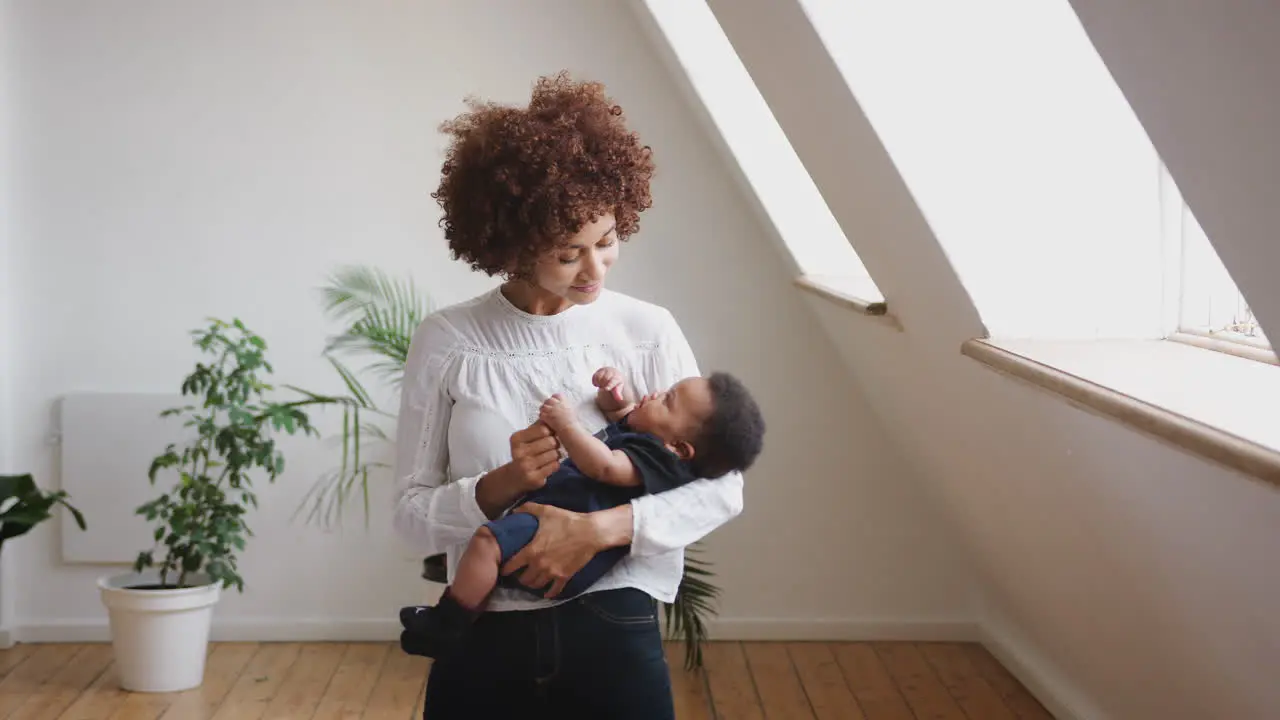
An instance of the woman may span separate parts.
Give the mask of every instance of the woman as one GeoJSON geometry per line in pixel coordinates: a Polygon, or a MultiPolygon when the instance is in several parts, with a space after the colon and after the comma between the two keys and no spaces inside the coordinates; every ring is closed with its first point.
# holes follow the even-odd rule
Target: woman
{"type": "MultiPolygon", "coordinates": [[[[539,80],[527,109],[473,102],[469,111],[442,126],[452,138],[436,198],[444,213],[441,223],[453,255],[480,271],[506,280],[499,288],[429,316],[415,334],[406,366],[398,431],[396,529],[426,555],[447,552],[450,578],[465,543],[482,523],[499,516],[527,491],[540,487],[561,459],[556,439],[536,418],[542,402],[557,391],[566,397],[593,431],[604,427],[590,376],[601,366],[619,367],[638,393],[653,392],[699,372],[688,344],[668,310],[604,289],[607,274],[650,201],[652,159],[598,83],[576,83],[563,75],[539,80]]],[[[683,549],[741,512],[742,478],[736,473],[635,500],[629,505],[584,515],[540,505],[525,506],[541,523],[533,541],[502,570],[524,569],[523,582],[534,587],[564,582],[600,550],[629,545],[629,555],[584,595],[568,601],[499,589],[473,629],[464,653],[431,666],[424,713],[433,720],[525,716],[668,719],[673,716],[668,667],[663,656],[656,601],[672,602],[682,574],[683,549]]]]}

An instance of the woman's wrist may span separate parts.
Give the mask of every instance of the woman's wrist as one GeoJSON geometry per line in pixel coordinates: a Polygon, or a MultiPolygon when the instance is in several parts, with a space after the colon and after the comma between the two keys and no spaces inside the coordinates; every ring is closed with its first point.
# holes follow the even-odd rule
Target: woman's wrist
{"type": "Polygon", "coordinates": [[[514,468],[512,464],[508,463],[485,474],[477,482],[475,490],[475,497],[477,504],[488,519],[496,519],[504,510],[508,508],[523,494],[512,477],[514,468]]]}
{"type": "Polygon", "coordinates": [[[633,538],[634,517],[631,503],[625,503],[616,507],[590,513],[586,516],[590,519],[595,535],[596,543],[600,550],[629,545],[633,538]]]}

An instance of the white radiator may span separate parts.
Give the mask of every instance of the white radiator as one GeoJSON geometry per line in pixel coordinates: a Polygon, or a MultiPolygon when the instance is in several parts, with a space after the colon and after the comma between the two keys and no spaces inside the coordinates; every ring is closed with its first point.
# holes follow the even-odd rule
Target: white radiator
{"type": "Polygon", "coordinates": [[[184,416],[160,417],[161,410],[184,405],[189,398],[171,394],[82,393],[66,395],[60,404],[61,488],[71,494],[70,502],[85,514],[88,530],[82,532],[68,516],[61,524],[63,561],[79,563],[132,563],[139,552],[153,546],[153,527],[134,509],[172,487],[177,475],[172,469],[158,474],[156,486],[151,486],[147,475],[152,459],[163,452],[168,443],[181,443],[195,432],[183,426],[184,416]]]}

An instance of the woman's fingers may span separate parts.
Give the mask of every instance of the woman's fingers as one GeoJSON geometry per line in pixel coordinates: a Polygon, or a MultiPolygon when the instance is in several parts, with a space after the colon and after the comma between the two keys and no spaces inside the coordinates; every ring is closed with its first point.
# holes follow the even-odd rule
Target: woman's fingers
{"type": "Polygon", "coordinates": [[[541,486],[542,482],[559,467],[559,453],[555,449],[541,455],[530,458],[518,466],[525,477],[527,486],[531,489],[541,486]]]}
{"type": "Polygon", "coordinates": [[[525,472],[530,474],[534,474],[545,471],[546,474],[553,472],[559,461],[559,450],[555,447],[535,455],[527,456],[520,464],[521,469],[525,472]]]}
{"type": "MultiPolygon", "coordinates": [[[[562,592],[567,583],[569,578],[560,578],[555,580],[548,592],[545,595],[546,598],[555,598],[562,592]]],[[[539,587],[541,586],[529,585],[532,587],[539,587]]]]}
{"type": "Polygon", "coordinates": [[[535,457],[536,467],[539,471],[545,471],[548,475],[558,467],[560,459],[560,455],[558,447],[553,446],[550,450],[542,453],[535,457]]]}
{"type": "Polygon", "coordinates": [[[527,566],[529,562],[529,558],[531,554],[530,546],[526,545],[523,549],[518,552],[503,565],[501,569],[502,576],[509,575],[527,566]]]}
{"type": "Polygon", "coordinates": [[[528,566],[520,578],[521,584],[529,588],[536,589],[541,589],[550,583],[550,576],[545,572],[539,572],[535,566],[528,566]]]}
{"type": "Polygon", "coordinates": [[[514,465],[521,477],[521,486],[526,490],[533,490],[541,487],[546,478],[558,469],[560,461],[560,453],[557,445],[553,445],[550,449],[535,455],[528,455],[518,460],[514,465]]]}
{"type": "Polygon", "coordinates": [[[551,580],[549,573],[534,560],[535,550],[531,543],[525,547],[508,561],[501,569],[501,573],[505,576],[523,570],[519,579],[522,585],[532,588],[540,588],[548,584],[551,580]]]}
{"type": "Polygon", "coordinates": [[[559,441],[554,437],[544,437],[518,446],[516,452],[517,456],[529,457],[530,456],[540,456],[549,451],[554,451],[559,445],[559,441]]]}
{"type": "MultiPolygon", "coordinates": [[[[518,581],[526,587],[534,589],[542,589],[554,580],[553,575],[540,563],[524,555],[530,549],[527,547],[511,559],[502,569],[502,573],[505,575],[519,571],[523,568],[518,581]]],[[[557,581],[562,587],[564,582],[557,581]]]]}
{"type": "Polygon", "coordinates": [[[549,438],[553,436],[552,430],[542,422],[538,421],[526,428],[519,430],[512,434],[511,441],[513,445],[518,445],[533,442],[543,438],[549,438]]]}

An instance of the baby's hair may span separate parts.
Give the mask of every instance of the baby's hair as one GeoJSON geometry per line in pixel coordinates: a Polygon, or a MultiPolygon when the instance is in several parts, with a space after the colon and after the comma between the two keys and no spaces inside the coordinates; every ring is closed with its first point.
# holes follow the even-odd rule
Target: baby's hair
{"type": "Polygon", "coordinates": [[[716,478],[733,471],[744,471],[754,463],[762,448],[765,423],[759,407],[743,383],[735,377],[725,372],[715,372],[708,377],[714,410],[704,422],[694,443],[695,451],[690,468],[698,478],[716,478]]]}

